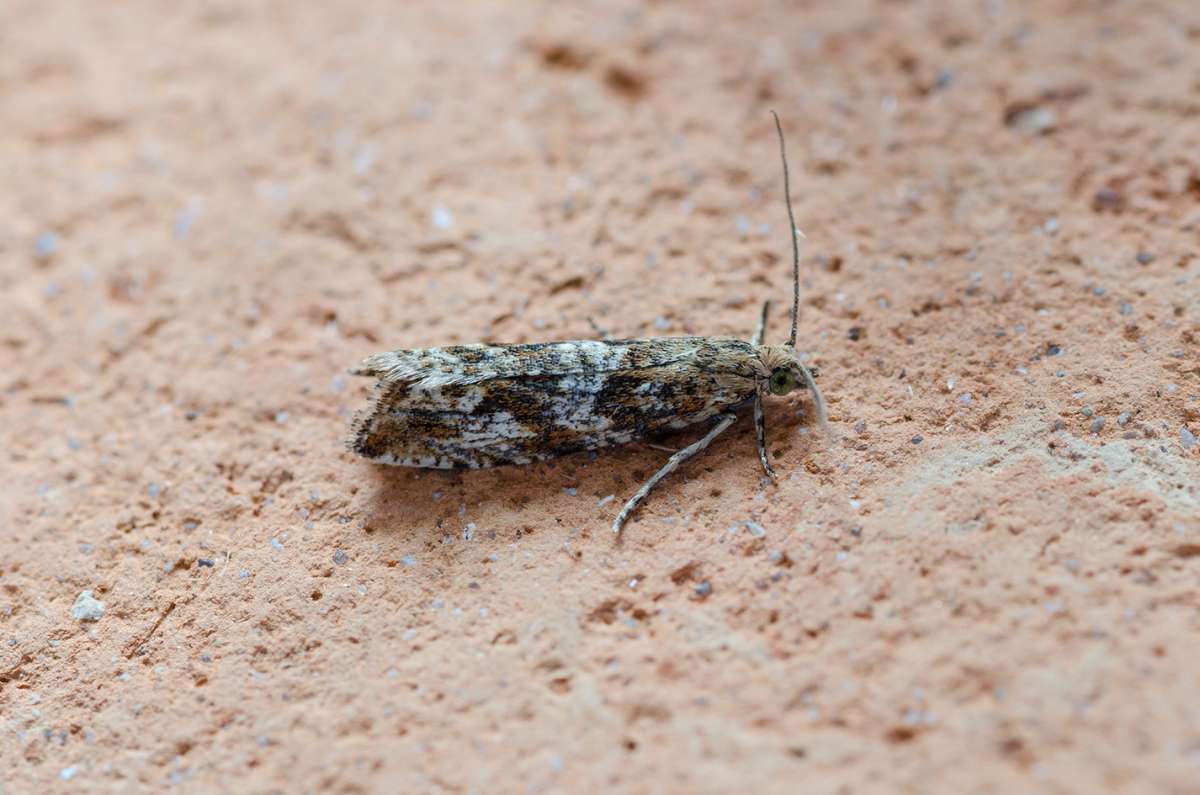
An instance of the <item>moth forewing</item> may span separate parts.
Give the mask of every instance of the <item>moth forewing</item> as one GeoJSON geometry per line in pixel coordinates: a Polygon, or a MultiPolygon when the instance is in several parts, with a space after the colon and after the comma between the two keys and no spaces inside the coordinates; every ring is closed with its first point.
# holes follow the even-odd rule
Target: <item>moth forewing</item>
{"type": "Polygon", "coordinates": [[[628,442],[659,431],[681,428],[704,421],[751,397],[762,374],[752,345],[733,338],[685,337],[601,342],[588,340],[528,345],[477,345],[393,352],[368,358],[357,370],[379,378],[373,405],[355,419],[349,446],[355,452],[380,463],[437,468],[475,468],[524,463],[628,442]]]}

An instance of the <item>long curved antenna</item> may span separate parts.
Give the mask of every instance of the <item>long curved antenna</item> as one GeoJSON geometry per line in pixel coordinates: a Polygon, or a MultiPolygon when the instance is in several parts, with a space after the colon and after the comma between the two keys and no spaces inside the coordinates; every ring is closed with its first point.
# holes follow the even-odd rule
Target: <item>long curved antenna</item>
{"type": "Polygon", "coordinates": [[[790,187],[789,174],[783,133],[781,123],[777,114],[772,109],[772,114],[778,134],[784,181],[785,199],[789,223],[789,230],[793,251],[793,304],[791,322],[791,333],[787,344],[794,348],[796,343],[798,320],[799,298],[799,254],[796,227],[790,197],[790,187]]]}

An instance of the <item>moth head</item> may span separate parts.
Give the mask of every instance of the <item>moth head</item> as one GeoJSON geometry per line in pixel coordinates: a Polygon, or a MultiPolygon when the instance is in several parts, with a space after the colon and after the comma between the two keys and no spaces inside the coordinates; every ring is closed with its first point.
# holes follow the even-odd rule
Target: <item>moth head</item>
{"type": "Polygon", "coordinates": [[[798,389],[807,388],[812,394],[818,421],[823,424],[826,419],[825,403],[815,380],[814,371],[802,363],[797,352],[789,346],[763,346],[758,350],[763,372],[763,388],[772,395],[786,395],[798,389]]]}

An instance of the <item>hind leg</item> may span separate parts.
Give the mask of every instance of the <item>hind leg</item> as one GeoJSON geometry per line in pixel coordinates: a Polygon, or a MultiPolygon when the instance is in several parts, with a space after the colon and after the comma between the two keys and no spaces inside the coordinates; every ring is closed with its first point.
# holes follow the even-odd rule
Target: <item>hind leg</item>
{"type": "Polygon", "coordinates": [[[669,475],[690,458],[706,449],[713,440],[732,425],[737,419],[736,415],[726,414],[720,416],[720,420],[706,435],[696,442],[672,455],[660,470],[647,481],[625,505],[613,523],[613,532],[619,534],[624,523],[661,480],[669,475]]]}

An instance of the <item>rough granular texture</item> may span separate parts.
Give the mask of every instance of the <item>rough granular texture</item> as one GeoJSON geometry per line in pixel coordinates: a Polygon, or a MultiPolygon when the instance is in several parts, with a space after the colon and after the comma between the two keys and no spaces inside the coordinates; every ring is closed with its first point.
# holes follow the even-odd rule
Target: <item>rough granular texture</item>
{"type": "MultiPolygon", "coordinates": [[[[726,3],[36,3],[7,3],[0,75],[0,462],[0,779],[3,792],[402,792],[1195,792],[1200,767],[1200,193],[1200,6],[1185,2],[726,3]],[[461,473],[377,468],[344,452],[342,435],[368,389],[343,371],[376,350],[484,341],[528,342],[593,336],[588,319],[617,336],[752,333],[760,300],[777,300],[770,342],[786,339],[788,240],[771,110],[781,113],[790,141],[797,223],[806,234],[800,339],[830,404],[826,431],[808,425],[803,395],[771,400],[767,414],[777,486],[763,481],[748,417],[660,489],[614,545],[608,522],[668,454],[645,443],[523,467],[461,473]],[[94,621],[71,616],[84,590],[105,607],[94,621]]],[[[694,432],[657,440],[681,447],[694,432]]]]}

